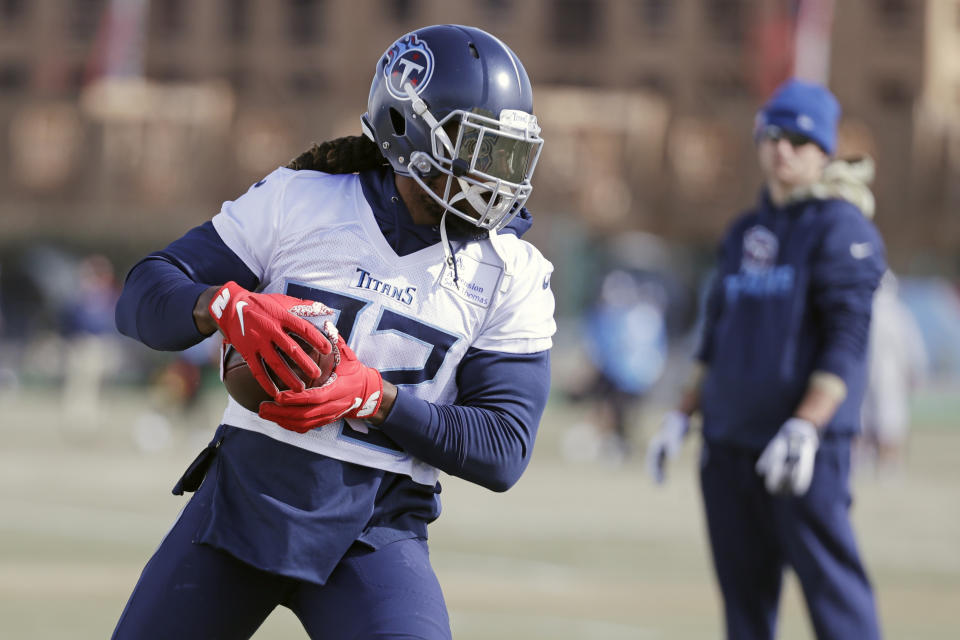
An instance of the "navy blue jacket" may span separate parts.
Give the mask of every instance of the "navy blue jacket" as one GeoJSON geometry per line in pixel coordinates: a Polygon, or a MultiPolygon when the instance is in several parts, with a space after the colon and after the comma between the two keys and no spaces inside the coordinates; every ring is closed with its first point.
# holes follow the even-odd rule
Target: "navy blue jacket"
{"type": "Polygon", "coordinates": [[[737,219],[726,234],[719,251],[717,271],[707,299],[705,325],[698,358],[708,366],[701,391],[700,404],[704,422],[704,436],[707,441],[761,450],[799,405],[814,371],[834,373],[845,382],[848,394],[826,427],[826,434],[849,434],[859,430],[859,416],[866,380],[865,361],[873,294],[885,269],[884,246],[876,229],[853,204],[837,199],[800,201],[778,209],[764,192],[756,208],[737,219]]]}

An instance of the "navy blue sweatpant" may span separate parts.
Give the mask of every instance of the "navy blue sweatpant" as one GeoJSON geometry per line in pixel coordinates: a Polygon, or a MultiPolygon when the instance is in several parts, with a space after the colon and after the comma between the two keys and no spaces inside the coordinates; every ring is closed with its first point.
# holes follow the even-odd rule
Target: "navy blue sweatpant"
{"type": "Polygon", "coordinates": [[[451,635],[443,594],[429,561],[427,543],[419,539],[399,540],[376,550],[356,543],[346,554],[323,587],[259,570],[216,548],[191,542],[205,511],[202,492],[193,497],[144,569],[114,632],[114,639],[249,639],[277,604],[291,608],[313,640],[352,640],[358,638],[410,640],[449,640],[451,635]]]}
{"type": "Polygon", "coordinates": [[[776,497],[769,494],[755,469],[758,453],[705,442],[701,463],[701,483],[714,564],[724,602],[727,637],[732,640],[771,640],[774,636],[784,566],[792,567],[799,579],[818,640],[877,640],[880,636],[873,594],[859,557],[849,517],[850,439],[826,438],[817,453],[812,483],[807,494],[801,497],[776,497]]]}

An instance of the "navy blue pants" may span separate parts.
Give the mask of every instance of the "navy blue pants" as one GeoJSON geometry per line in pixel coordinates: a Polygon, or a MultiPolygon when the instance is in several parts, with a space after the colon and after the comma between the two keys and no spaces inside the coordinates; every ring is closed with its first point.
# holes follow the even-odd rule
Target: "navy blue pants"
{"type": "Polygon", "coordinates": [[[757,453],[705,442],[701,463],[701,483],[714,564],[724,603],[727,638],[734,640],[768,640],[774,638],[784,566],[792,567],[798,577],[818,640],[843,639],[873,640],[881,638],[871,587],[859,557],[849,517],[851,498],[849,489],[850,439],[832,438],[824,440],[816,456],[812,485],[803,497],[775,497],[768,493],[755,469],[757,453]]]}
{"type": "Polygon", "coordinates": [[[377,550],[354,544],[323,586],[261,571],[213,547],[191,542],[205,509],[195,495],[145,567],[114,632],[114,639],[249,639],[276,605],[287,606],[300,620],[313,640],[394,639],[448,640],[451,636],[446,608],[438,581],[429,562],[427,542],[418,538],[393,542],[377,550]]]}

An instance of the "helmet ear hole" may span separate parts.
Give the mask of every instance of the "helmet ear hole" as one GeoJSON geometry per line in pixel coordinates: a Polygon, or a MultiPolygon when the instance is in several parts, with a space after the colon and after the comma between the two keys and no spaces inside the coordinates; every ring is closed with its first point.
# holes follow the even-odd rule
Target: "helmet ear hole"
{"type": "Polygon", "coordinates": [[[405,136],[406,122],[402,114],[394,107],[390,107],[389,113],[394,133],[398,136],[405,136]]]}
{"type": "Polygon", "coordinates": [[[477,49],[475,45],[471,42],[468,46],[471,54],[475,59],[479,59],[479,54],[477,49]]]}

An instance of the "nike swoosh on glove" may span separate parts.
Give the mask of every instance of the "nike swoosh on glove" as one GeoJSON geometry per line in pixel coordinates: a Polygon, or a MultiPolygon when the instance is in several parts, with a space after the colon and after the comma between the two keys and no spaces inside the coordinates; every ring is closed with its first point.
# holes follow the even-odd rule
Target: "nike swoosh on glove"
{"type": "Polygon", "coordinates": [[[277,394],[274,401],[261,403],[259,410],[260,417],[272,421],[289,430],[303,433],[343,418],[366,418],[374,415],[381,405],[383,393],[383,382],[379,371],[360,362],[330,321],[324,324],[323,332],[336,341],[340,356],[340,360],[334,372],[322,386],[299,391],[284,391],[277,394]]]}
{"type": "MultiPolygon", "coordinates": [[[[323,354],[331,353],[332,345],[315,326],[294,313],[307,309],[315,311],[318,303],[280,294],[262,294],[250,292],[231,280],[218,290],[208,306],[211,315],[223,334],[225,342],[230,342],[245,360],[251,373],[263,389],[273,397],[279,392],[263,366],[269,367],[288,388],[303,390],[306,384],[291,369],[281,354],[297,365],[306,375],[318,377],[321,370],[288,333],[296,334],[314,346],[323,354]]],[[[315,313],[303,313],[300,315],[315,315],[315,313]]]]}
{"type": "Polygon", "coordinates": [[[765,478],[765,485],[770,494],[803,496],[807,491],[812,481],[816,453],[819,446],[819,439],[816,427],[809,421],[798,418],[791,418],[785,422],[763,451],[756,465],[756,471],[765,478]]]}

